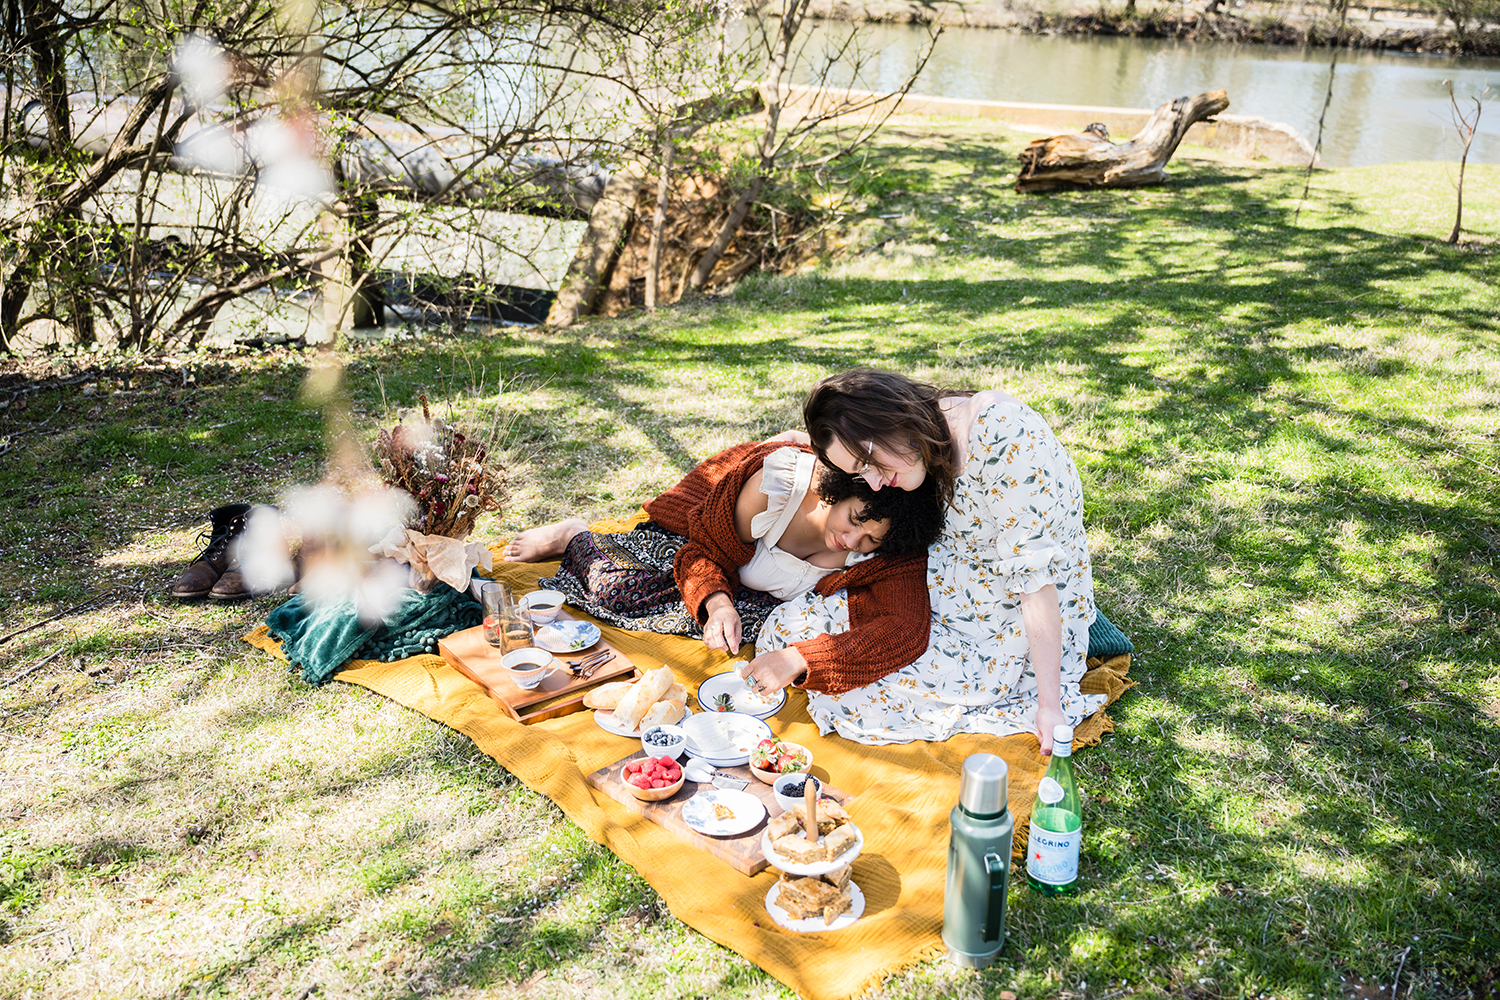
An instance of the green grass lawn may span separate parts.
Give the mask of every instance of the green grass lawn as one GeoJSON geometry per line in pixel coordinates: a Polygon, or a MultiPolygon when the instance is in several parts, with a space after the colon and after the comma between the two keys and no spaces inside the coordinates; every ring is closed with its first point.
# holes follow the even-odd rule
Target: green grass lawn
{"type": "MultiPolygon", "coordinates": [[[[795,426],[802,393],[820,375],[865,362],[964,387],[1003,387],[1036,405],[1071,449],[1083,476],[1099,603],[1136,641],[1135,687],[1111,711],[1119,729],[1077,760],[1087,800],[1080,894],[1048,901],[1013,888],[1004,960],[980,975],[928,962],[885,982],[879,997],[1387,997],[1398,969],[1397,997],[1491,997],[1500,984],[1500,596],[1500,167],[1469,168],[1465,243],[1452,248],[1452,169],[1424,164],[1317,173],[1303,201],[1304,175],[1184,149],[1166,188],[1019,197],[1009,187],[1022,137],[996,125],[899,119],[865,165],[837,255],[807,274],[753,277],[728,297],[556,331],[512,328],[346,348],[333,357],[361,434],[421,392],[463,412],[506,415],[511,504],[476,533],[489,542],[544,518],[627,514],[718,447],[795,426]]],[[[358,688],[310,689],[237,640],[276,603],[179,605],[163,596],[214,504],[270,500],[322,474],[324,414],[304,390],[313,355],[278,353],[141,362],[103,357],[11,368],[1,383],[0,633],[22,627],[113,587],[100,604],[0,644],[0,997],[771,997],[788,993],[756,968],[676,922],[642,880],[462,738],[358,688]]]]}

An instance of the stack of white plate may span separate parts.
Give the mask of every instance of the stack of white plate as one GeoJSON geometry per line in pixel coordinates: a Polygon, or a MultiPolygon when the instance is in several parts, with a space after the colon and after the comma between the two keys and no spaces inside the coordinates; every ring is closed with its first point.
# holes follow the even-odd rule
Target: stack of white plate
{"type": "Polygon", "coordinates": [[[683,720],[680,724],[687,737],[686,749],[688,754],[716,767],[731,767],[747,764],[752,750],[761,740],[772,738],[772,731],[766,723],[750,715],[732,712],[708,712],[699,713],[683,720]]]}

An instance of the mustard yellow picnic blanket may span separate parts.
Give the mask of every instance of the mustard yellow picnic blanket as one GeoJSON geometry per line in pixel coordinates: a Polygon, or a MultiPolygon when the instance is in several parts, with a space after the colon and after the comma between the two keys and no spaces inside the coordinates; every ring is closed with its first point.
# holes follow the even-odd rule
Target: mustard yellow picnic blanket
{"type": "MultiPolygon", "coordinates": [[[[940,952],[949,813],[956,802],[961,764],[973,752],[993,752],[1008,761],[1018,850],[1024,851],[1026,823],[1045,764],[1034,736],[991,737],[963,735],[944,742],[872,747],[817,733],[803,692],[790,689],[787,705],[767,722],[777,735],[811,748],[815,773],[856,798],[849,809],[866,840],[852,875],[866,897],[866,912],[856,924],[838,932],[799,934],[781,929],[767,914],[763,900],[777,879],[771,871],[748,877],[621,806],[586,783],[585,775],[638,751],[639,742],[606,733],[587,711],[530,725],[517,724],[477,686],[436,656],[424,655],[394,662],[353,661],[334,678],[372,690],[460,731],[533,790],[550,797],[591,839],[606,845],[650,882],[681,921],[753,962],[809,1000],[834,1000],[857,995],[910,963],[940,952]]],[[[728,657],[692,639],[627,631],[601,625],[607,639],[644,669],[667,663],[691,692],[710,675],[724,671],[728,657]]],[[[1129,655],[1090,663],[1083,691],[1107,693],[1112,704],[1129,686],[1129,655]]],[[[525,593],[556,572],[557,563],[497,564],[493,576],[525,593]]],[[[1114,725],[1102,710],[1077,728],[1075,747],[1096,744],[1114,725]]],[[[244,638],[279,656],[279,649],[262,628],[244,638]]],[[[595,530],[624,530],[631,522],[612,522],[595,530]]]]}

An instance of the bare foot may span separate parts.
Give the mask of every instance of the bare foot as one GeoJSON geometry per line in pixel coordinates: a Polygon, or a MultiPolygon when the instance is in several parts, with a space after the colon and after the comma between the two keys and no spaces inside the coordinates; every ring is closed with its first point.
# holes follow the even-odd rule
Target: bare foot
{"type": "Polygon", "coordinates": [[[550,560],[562,555],[570,541],[578,534],[588,529],[586,522],[578,518],[572,518],[526,530],[517,534],[502,550],[502,559],[512,562],[536,562],[550,560]]]}

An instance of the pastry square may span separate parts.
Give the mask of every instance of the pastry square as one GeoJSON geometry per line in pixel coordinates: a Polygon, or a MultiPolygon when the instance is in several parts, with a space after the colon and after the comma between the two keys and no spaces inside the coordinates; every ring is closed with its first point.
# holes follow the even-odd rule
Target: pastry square
{"type": "Polygon", "coordinates": [[[800,834],[791,834],[774,840],[771,845],[776,854],[795,864],[809,864],[826,860],[825,848],[822,842],[811,844],[800,834]]]}
{"type": "Polygon", "coordinates": [[[786,835],[794,833],[801,829],[801,823],[794,813],[788,812],[772,817],[767,824],[770,838],[773,843],[786,835]]]}
{"type": "Polygon", "coordinates": [[[852,826],[844,825],[835,829],[824,838],[826,860],[834,860],[841,856],[856,844],[857,839],[852,826]]]}

